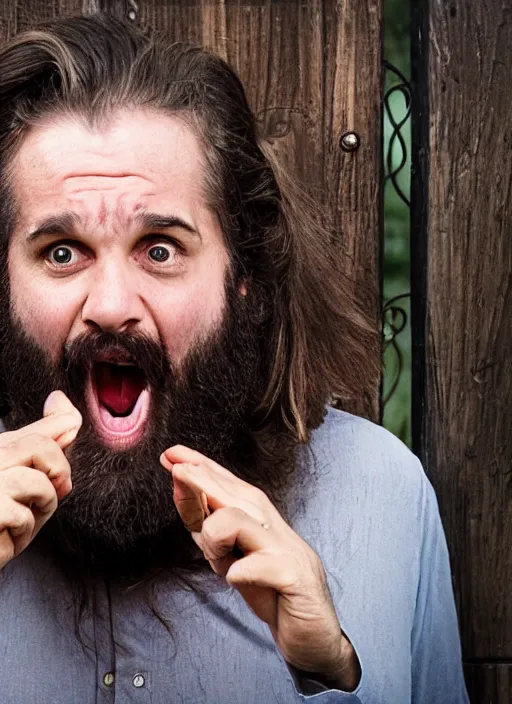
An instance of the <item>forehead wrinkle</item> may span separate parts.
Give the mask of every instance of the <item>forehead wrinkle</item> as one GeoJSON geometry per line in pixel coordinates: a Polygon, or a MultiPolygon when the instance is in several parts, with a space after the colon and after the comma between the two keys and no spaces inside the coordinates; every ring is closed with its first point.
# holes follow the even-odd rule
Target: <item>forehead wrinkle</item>
{"type": "Polygon", "coordinates": [[[100,224],[103,225],[105,222],[107,215],[107,210],[106,205],[105,198],[106,197],[102,196],[100,205],[100,209],[98,215],[98,219],[100,224]]]}
{"type": "Polygon", "coordinates": [[[103,230],[106,228],[113,233],[117,229],[124,231],[132,229],[137,213],[144,209],[137,200],[131,207],[126,201],[131,199],[129,194],[123,192],[109,198],[101,189],[87,189],[87,191],[75,192],[72,197],[68,195],[69,201],[78,203],[78,208],[73,208],[85,228],[92,232],[99,229],[103,230]]]}
{"type": "Polygon", "coordinates": [[[141,186],[153,186],[153,179],[151,176],[134,173],[114,172],[108,174],[103,172],[99,173],[97,167],[93,172],[67,173],[56,176],[59,184],[63,185],[65,193],[71,195],[84,192],[109,192],[125,188],[141,186]]]}

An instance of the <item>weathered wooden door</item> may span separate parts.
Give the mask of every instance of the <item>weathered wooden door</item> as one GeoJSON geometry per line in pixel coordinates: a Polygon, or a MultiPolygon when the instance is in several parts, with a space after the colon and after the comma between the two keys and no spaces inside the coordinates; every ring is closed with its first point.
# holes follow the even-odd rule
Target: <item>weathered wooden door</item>
{"type": "Polygon", "coordinates": [[[510,704],[512,700],[512,116],[512,0],[452,0],[445,2],[415,0],[414,62],[418,70],[415,76],[416,120],[413,140],[415,144],[414,235],[412,253],[415,315],[413,340],[416,353],[415,393],[422,399],[412,425],[416,446],[437,492],[450,548],[469,693],[474,704],[510,704]]]}

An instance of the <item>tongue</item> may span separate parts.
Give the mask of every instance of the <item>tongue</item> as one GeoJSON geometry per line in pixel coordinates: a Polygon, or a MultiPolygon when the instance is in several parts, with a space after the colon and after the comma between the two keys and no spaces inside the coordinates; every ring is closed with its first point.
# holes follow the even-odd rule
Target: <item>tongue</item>
{"type": "Polygon", "coordinates": [[[130,366],[123,366],[102,362],[95,365],[97,391],[100,403],[113,413],[120,415],[130,413],[145,385],[143,375],[140,369],[130,366]]]}

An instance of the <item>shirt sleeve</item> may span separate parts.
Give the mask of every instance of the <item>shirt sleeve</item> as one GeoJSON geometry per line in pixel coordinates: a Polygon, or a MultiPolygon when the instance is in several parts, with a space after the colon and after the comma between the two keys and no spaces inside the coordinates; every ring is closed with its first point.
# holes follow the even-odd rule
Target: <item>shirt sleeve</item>
{"type": "Polygon", "coordinates": [[[294,682],[296,690],[296,702],[311,702],[315,704],[361,704],[361,701],[357,695],[339,690],[329,688],[317,681],[304,675],[304,674],[292,666],[287,663],[286,664],[294,682]]]}
{"type": "Polygon", "coordinates": [[[420,573],[411,642],[412,668],[412,704],[469,704],[463,673],[458,623],[454,599],[448,550],[434,491],[426,477],[424,483],[424,519],[420,561],[420,573]]]}

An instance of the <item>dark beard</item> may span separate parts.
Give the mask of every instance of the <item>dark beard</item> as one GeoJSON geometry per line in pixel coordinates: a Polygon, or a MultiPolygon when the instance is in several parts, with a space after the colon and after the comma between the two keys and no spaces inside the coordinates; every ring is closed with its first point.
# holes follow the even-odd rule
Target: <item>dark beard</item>
{"type": "Polygon", "coordinates": [[[184,444],[215,460],[249,482],[262,488],[278,506],[282,505],[285,487],[294,463],[294,443],[290,437],[267,430],[256,432],[254,415],[266,378],[265,339],[259,319],[251,314],[250,302],[236,294],[233,287],[228,287],[226,313],[220,328],[190,352],[182,368],[175,370],[161,344],[139,333],[121,333],[92,332],[81,336],[65,349],[58,364],[52,364],[45,353],[6,312],[2,317],[0,362],[12,411],[3,419],[7,430],[18,429],[41,418],[45,399],[52,390],[61,388],[83,415],[84,423],[75,442],[66,452],[72,471],[73,491],[63,501],[36,541],[44,549],[49,549],[72,574],[80,579],[98,576],[139,580],[159,571],[200,570],[206,563],[178,516],[172,498],[172,478],[158,463],[161,452],[172,445],[184,444]],[[122,348],[137,361],[151,390],[151,408],[145,436],[135,447],[125,450],[114,450],[106,446],[96,432],[84,401],[88,362],[111,346],[122,348]]]}

